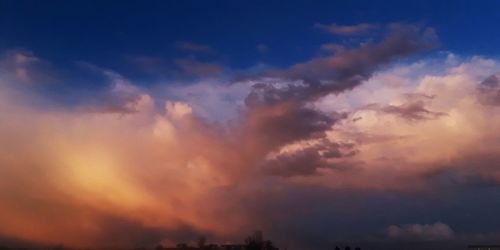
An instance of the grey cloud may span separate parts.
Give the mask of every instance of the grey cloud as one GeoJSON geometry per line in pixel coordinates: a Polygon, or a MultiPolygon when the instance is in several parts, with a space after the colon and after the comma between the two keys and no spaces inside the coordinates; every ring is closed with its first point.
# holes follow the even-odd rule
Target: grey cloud
{"type": "Polygon", "coordinates": [[[261,168],[268,174],[282,176],[311,175],[318,174],[318,168],[325,168],[343,170],[346,168],[352,168],[355,166],[338,163],[333,163],[328,161],[329,159],[350,157],[356,154],[357,152],[353,144],[331,142],[325,139],[320,142],[320,143],[292,152],[283,153],[265,161],[261,164],[261,168]]]}
{"type": "Polygon", "coordinates": [[[406,102],[400,105],[389,105],[369,104],[362,108],[366,110],[372,110],[395,115],[410,121],[419,121],[424,120],[435,119],[448,114],[443,112],[431,111],[426,108],[426,102],[434,97],[421,94],[406,94],[406,102]]]}
{"type": "Polygon", "coordinates": [[[324,137],[324,132],[330,128],[336,122],[347,117],[344,113],[336,113],[326,114],[316,110],[299,105],[296,103],[283,103],[272,107],[252,107],[248,116],[247,128],[248,134],[252,135],[252,139],[259,141],[261,145],[266,145],[268,151],[273,150],[282,145],[299,140],[324,137]]]}
{"type": "Polygon", "coordinates": [[[393,60],[405,57],[415,53],[431,49],[437,47],[438,43],[437,37],[432,28],[421,28],[417,26],[409,25],[394,25],[386,38],[378,43],[366,44],[356,48],[347,49],[340,51],[334,55],[323,57],[314,58],[304,63],[297,64],[286,70],[271,72],[271,76],[287,78],[293,80],[301,80],[304,82],[303,86],[292,87],[287,90],[281,91],[280,98],[284,99],[297,98],[297,93],[301,93],[299,97],[302,101],[311,101],[331,93],[341,92],[353,88],[361,83],[371,77],[372,73],[381,66],[393,60]]]}
{"type": "MultiPolygon", "coordinates": [[[[411,25],[391,25],[389,34],[378,43],[362,45],[358,48],[345,49],[333,55],[314,58],[304,63],[294,65],[285,70],[269,72],[257,79],[245,101],[248,110],[246,116],[248,133],[262,145],[267,145],[260,151],[265,155],[288,143],[301,140],[325,138],[325,132],[338,120],[347,118],[347,114],[335,113],[327,114],[311,107],[311,103],[331,93],[338,93],[355,87],[371,77],[374,71],[390,61],[433,48],[437,46],[437,38],[433,30],[429,28],[422,28],[411,25]]],[[[291,173],[298,174],[310,174],[317,168],[303,169],[300,162],[310,161],[318,166],[322,164],[321,160],[315,158],[314,152],[305,151],[293,156],[286,156],[274,164],[279,164],[278,169],[292,169],[291,173]],[[290,163],[289,167],[283,166],[290,163]]],[[[437,116],[438,114],[426,110],[417,102],[409,107],[388,107],[385,111],[405,114],[409,112],[407,117],[413,118],[423,116],[437,116]]]]}
{"type": "MultiPolygon", "coordinates": [[[[497,169],[500,164],[500,157],[497,152],[491,151],[493,152],[474,153],[464,152],[462,156],[457,158],[445,165],[441,166],[437,170],[433,170],[423,173],[421,177],[434,186],[447,187],[455,188],[459,186],[480,187],[490,187],[499,186],[500,182],[500,171],[497,169]]],[[[492,142],[500,138],[491,138],[492,142]]]]}
{"type": "Polygon", "coordinates": [[[500,105],[500,74],[495,74],[490,76],[483,81],[482,81],[478,87],[478,98],[480,102],[486,105],[500,105]]]}

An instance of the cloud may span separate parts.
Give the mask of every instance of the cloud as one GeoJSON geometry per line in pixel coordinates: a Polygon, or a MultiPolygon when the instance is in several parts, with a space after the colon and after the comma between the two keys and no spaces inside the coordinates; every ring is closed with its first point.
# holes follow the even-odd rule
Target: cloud
{"type": "MultiPolygon", "coordinates": [[[[495,114],[497,107],[482,103],[476,91],[485,79],[498,70],[498,63],[488,59],[473,57],[454,65],[446,65],[427,61],[423,65],[420,61],[412,65],[389,69],[386,73],[380,72],[361,86],[349,92],[327,96],[316,103],[323,112],[334,106],[336,110],[349,111],[349,117],[338,122],[326,133],[329,139],[339,142],[353,142],[357,152],[350,160],[364,163],[358,166],[368,179],[361,180],[359,173],[350,184],[365,186],[374,185],[373,188],[387,188],[391,185],[378,185],[374,180],[393,182],[397,188],[426,189],[435,185],[450,188],[473,183],[484,183],[488,185],[496,182],[496,172],[491,167],[491,163],[500,162],[494,155],[500,150],[493,141],[498,139],[499,135],[495,132],[489,132],[500,120],[495,114]],[[421,71],[426,72],[442,67],[436,73],[423,73],[423,75],[411,76],[415,71],[415,65],[428,69],[421,71]],[[415,121],[402,124],[401,119],[415,121]],[[367,103],[379,103],[367,108],[367,103]],[[489,163],[478,159],[489,159],[489,163]],[[381,176],[378,172],[384,172],[386,176],[381,176]]],[[[314,182],[335,183],[341,173],[315,177],[314,182]]],[[[351,177],[345,174],[343,181],[351,177]]]]}
{"type": "MultiPolygon", "coordinates": [[[[17,88],[22,82],[9,68],[16,60],[1,61],[0,80],[0,201],[1,237],[44,245],[63,244],[76,247],[121,247],[185,241],[207,234],[211,240],[239,242],[245,234],[259,228],[284,245],[295,243],[307,249],[330,246],[341,238],[360,239],[384,227],[379,221],[420,221],[423,208],[433,218],[440,218],[444,210],[456,205],[475,216],[495,202],[495,193],[479,188],[487,186],[496,191],[500,182],[499,162],[498,105],[485,104],[483,93],[495,93],[495,85],[489,77],[500,70],[499,61],[481,57],[459,58],[426,58],[408,62],[397,60],[434,47],[436,40],[433,30],[411,26],[407,29],[398,28],[381,40],[323,57],[317,57],[281,70],[269,69],[265,74],[235,82],[208,76],[191,83],[162,82],[150,89],[141,87],[117,72],[87,65],[88,71],[103,78],[105,86],[85,93],[82,101],[69,105],[34,87],[17,88]],[[481,207],[472,202],[479,192],[485,196],[481,207]],[[442,206],[434,200],[436,196],[444,199],[442,206]],[[376,103],[370,110],[367,105],[376,103]]],[[[444,220],[455,226],[452,230],[444,224],[391,226],[394,239],[451,239],[460,232],[467,231],[470,220],[451,211],[444,220]]],[[[26,58],[20,58],[21,63],[32,63],[26,58]]]]}
{"type": "Polygon", "coordinates": [[[176,231],[183,225],[189,225],[193,232],[212,231],[219,227],[215,221],[205,225],[204,217],[211,221],[217,217],[209,206],[210,191],[204,199],[204,190],[211,190],[223,184],[225,178],[212,168],[218,153],[213,154],[207,151],[223,152],[212,143],[216,141],[198,133],[209,130],[194,127],[197,123],[189,113],[189,107],[181,103],[167,103],[164,115],[150,113],[144,110],[122,116],[106,113],[41,111],[33,109],[24,109],[13,103],[2,103],[0,110],[14,112],[0,128],[0,133],[4,142],[12,142],[10,148],[4,153],[14,156],[24,151],[26,158],[1,156],[2,180],[0,196],[2,200],[1,218],[4,230],[0,230],[0,234],[31,240],[44,244],[54,244],[61,243],[72,246],[91,247],[102,246],[115,247],[146,244],[153,245],[176,234],[162,233],[171,230],[176,231]],[[125,221],[125,225],[131,225],[130,231],[123,225],[118,228],[115,220],[106,223],[100,214],[108,214],[125,221]],[[37,207],[36,211],[27,215],[24,210],[15,210],[19,207],[37,207]],[[195,203],[205,203],[203,211],[195,211],[195,203]],[[114,241],[116,235],[112,230],[121,232],[124,240],[114,241]],[[45,141],[44,136],[52,137],[52,142],[45,141]],[[23,136],[12,135],[22,131],[23,136]],[[151,177],[148,173],[156,173],[151,177]],[[7,182],[5,178],[13,180],[7,182]],[[178,188],[183,190],[180,194],[178,188]]]}
{"type": "Polygon", "coordinates": [[[260,165],[264,172],[274,175],[291,177],[292,176],[303,176],[319,174],[321,173],[321,169],[335,169],[342,170],[346,168],[350,170],[354,167],[353,166],[344,164],[340,161],[331,161],[331,159],[335,159],[354,156],[353,155],[357,153],[352,144],[344,144],[336,143],[324,139],[320,140],[297,143],[281,150],[281,152],[269,155],[260,165]]]}
{"type": "Polygon", "coordinates": [[[365,34],[369,32],[379,28],[379,25],[375,24],[363,23],[352,25],[339,25],[334,23],[332,24],[326,24],[316,23],[313,28],[316,28],[332,34],[344,36],[349,36],[365,34]]]}
{"type": "Polygon", "coordinates": [[[168,62],[159,58],[155,57],[141,55],[139,56],[128,56],[125,58],[129,61],[136,67],[140,70],[147,73],[152,74],[171,74],[173,73],[171,67],[168,62]]]}
{"type": "Polygon", "coordinates": [[[183,74],[195,76],[208,76],[220,74],[223,70],[223,68],[219,65],[211,63],[207,63],[203,62],[193,59],[178,59],[174,61],[176,65],[183,74]]]}
{"type": "Polygon", "coordinates": [[[478,94],[481,102],[488,105],[500,105],[500,74],[493,74],[484,80],[478,87],[478,94]]]}
{"type": "Polygon", "coordinates": [[[214,51],[211,47],[207,45],[201,44],[185,41],[179,41],[175,43],[175,47],[181,50],[188,51],[186,52],[203,53],[213,53],[214,51]]]}
{"type": "Polygon", "coordinates": [[[150,96],[142,92],[139,87],[135,86],[117,72],[107,69],[102,69],[95,65],[85,62],[78,62],[79,66],[103,76],[108,86],[99,93],[98,98],[94,98],[77,107],[78,111],[104,113],[119,114],[121,115],[135,113],[141,110],[152,109],[153,107],[153,101],[150,96]]]}
{"type": "Polygon", "coordinates": [[[316,99],[333,92],[339,92],[353,88],[369,78],[375,70],[386,63],[393,60],[431,49],[436,47],[438,43],[436,33],[430,28],[421,28],[416,26],[406,25],[395,25],[391,30],[390,34],[381,41],[377,43],[364,45],[358,48],[347,49],[330,56],[315,58],[303,63],[296,64],[286,70],[274,72],[273,75],[292,79],[305,81],[302,87],[289,88],[281,93],[271,92],[274,95],[281,95],[281,98],[293,98],[307,101],[316,99]]]}
{"type": "Polygon", "coordinates": [[[248,93],[252,83],[243,82],[231,83],[224,80],[214,79],[201,79],[190,84],[179,83],[163,86],[154,91],[159,99],[165,99],[182,100],[190,104],[196,114],[211,122],[220,121],[226,121],[236,118],[245,108],[245,104],[244,100],[248,93]]]}
{"type": "Polygon", "coordinates": [[[139,69],[140,73],[147,78],[153,79],[159,81],[185,81],[188,79],[195,77],[199,78],[221,76],[227,72],[225,66],[213,60],[201,59],[195,56],[182,57],[169,60],[162,58],[151,56],[146,56],[142,55],[140,56],[128,56],[127,59],[133,65],[135,69],[139,69]]]}
{"type": "Polygon", "coordinates": [[[443,112],[439,112],[431,111],[425,108],[426,101],[432,100],[433,97],[421,94],[411,93],[413,94],[407,94],[404,96],[408,99],[404,103],[397,105],[391,105],[382,106],[378,104],[370,104],[366,105],[363,109],[376,111],[399,116],[406,120],[413,121],[425,120],[432,119],[436,119],[447,114],[443,112]]]}
{"type": "Polygon", "coordinates": [[[421,240],[425,241],[442,240],[449,240],[454,238],[454,232],[448,225],[441,222],[437,222],[433,224],[409,224],[401,226],[392,225],[387,228],[387,236],[392,239],[407,240],[421,240]]]}
{"type": "Polygon", "coordinates": [[[256,49],[261,53],[267,53],[269,50],[269,46],[265,44],[259,43],[261,44],[257,44],[256,49]]]}
{"type": "Polygon", "coordinates": [[[330,43],[326,43],[328,44],[322,44],[320,48],[321,50],[329,52],[333,52],[335,53],[340,52],[346,49],[346,47],[342,45],[338,44],[330,43]]]}
{"type": "Polygon", "coordinates": [[[31,51],[24,49],[12,49],[4,52],[1,59],[2,67],[5,70],[14,78],[20,82],[25,83],[34,83],[41,84],[54,83],[55,73],[50,64],[46,61],[42,60],[34,55],[31,51]]]}
{"type": "MultiPolygon", "coordinates": [[[[394,59],[431,48],[434,44],[436,39],[432,31],[427,29],[423,31],[417,27],[411,26],[404,29],[400,27],[394,29],[392,33],[378,43],[354,48],[326,57],[314,58],[304,63],[294,65],[287,69],[280,71],[271,72],[272,77],[255,79],[250,93],[245,100],[248,109],[246,117],[246,134],[250,134],[266,148],[262,150],[267,154],[296,141],[322,138],[326,138],[326,132],[347,115],[333,111],[329,115],[311,106],[313,102],[329,94],[342,92],[355,87],[370,77],[377,68],[394,59]]],[[[292,164],[291,159],[300,160],[304,158],[287,158],[288,164],[292,164]]],[[[309,168],[314,172],[316,167],[309,168]]]]}

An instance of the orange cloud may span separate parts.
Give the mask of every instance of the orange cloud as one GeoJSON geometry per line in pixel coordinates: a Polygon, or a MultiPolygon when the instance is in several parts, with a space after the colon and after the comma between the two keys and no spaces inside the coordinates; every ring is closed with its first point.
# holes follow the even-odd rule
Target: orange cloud
{"type": "MultiPolygon", "coordinates": [[[[109,90],[106,108],[97,110],[85,108],[72,109],[30,104],[34,100],[51,103],[36,93],[19,92],[10,85],[10,80],[1,78],[0,93],[0,220],[2,224],[0,235],[17,239],[51,245],[60,243],[78,247],[131,247],[183,240],[198,234],[208,234],[219,240],[232,240],[257,227],[265,224],[266,212],[257,209],[261,197],[267,197],[269,191],[286,193],[286,188],[319,187],[329,190],[357,190],[409,192],[434,190],[449,173],[452,185],[469,185],[469,177],[495,183],[500,182],[500,172],[495,168],[500,150],[498,129],[500,125],[499,106],[490,101],[486,105],[481,98],[493,98],[486,91],[496,91],[495,86],[482,87],[483,80],[500,69],[497,61],[474,57],[456,65],[444,65],[440,74],[426,72],[431,62],[424,61],[411,65],[397,65],[385,71],[375,71],[382,64],[428,47],[406,47],[406,38],[415,36],[397,33],[377,44],[349,50],[327,58],[314,59],[277,73],[284,78],[254,79],[244,102],[246,106],[228,123],[209,121],[200,117],[196,108],[204,104],[160,99],[147,91],[139,89],[118,74],[108,71],[104,72],[116,84],[109,90]],[[423,72],[417,78],[411,74],[419,70],[423,72]]],[[[278,219],[285,222],[290,214],[279,207],[278,219]]],[[[301,206],[294,204],[293,209],[301,210],[301,206]]]]}

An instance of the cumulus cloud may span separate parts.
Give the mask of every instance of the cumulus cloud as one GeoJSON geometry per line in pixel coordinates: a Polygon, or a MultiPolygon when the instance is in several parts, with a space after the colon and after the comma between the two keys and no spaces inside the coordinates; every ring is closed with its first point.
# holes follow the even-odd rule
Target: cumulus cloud
{"type": "Polygon", "coordinates": [[[217,217],[215,211],[208,207],[211,194],[204,192],[229,183],[231,170],[225,171],[223,166],[214,163],[224,158],[216,155],[229,149],[216,148],[225,144],[201,134],[210,132],[195,120],[190,113],[190,108],[186,104],[167,102],[164,111],[159,114],[151,113],[145,109],[123,116],[107,113],[55,112],[21,108],[13,102],[1,104],[2,117],[9,120],[1,125],[2,147],[2,178],[8,178],[14,181],[2,181],[2,234],[49,244],[63,243],[75,246],[102,246],[106,244],[117,244],[112,247],[142,245],[145,239],[152,245],[171,236],[166,232],[188,225],[192,230],[191,237],[206,230],[215,231],[221,226],[214,221],[210,227],[203,217],[211,221],[217,217]],[[125,226],[119,230],[127,241],[113,241],[105,235],[114,236],[110,229],[115,226],[117,220],[131,226],[130,231],[125,226]],[[36,213],[25,214],[18,206],[37,207],[36,213]],[[117,218],[109,223],[104,220],[109,215],[117,218]],[[204,211],[196,211],[199,206],[191,202],[203,204],[204,211]],[[4,148],[7,142],[12,146],[8,149],[4,148]],[[26,157],[8,157],[22,154],[26,157]],[[49,230],[45,225],[52,225],[49,230]],[[51,138],[50,142],[43,138],[51,138]],[[179,188],[184,191],[178,193],[179,188]]]}
{"type": "MultiPolygon", "coordinates": [[[[327,132],[329,138],[339,141],[352,142],[358,153],[349,160],[365,162],[359,166],[368,179],[363,179],[358,175],[351,180],[353,185],[370,186],[387,189],[390,185],[378,185],[385,180],[399,188],[425,189],[435,185],[464,185],[472,180],[476,184],[480,179],[485,183],[495,182],[496,170],[490,166],[497,165],[499,148],[495,142],[499,137],[492,127],[498,126],[499,118],[496,114],[498,107],[484,104],[478,96],[476,90],[487,77],[498,70],[498,63],[493,60],[475,57],[455,65],[442,66],[441,73],[412,76],[414,65],[405,66],[379,73],[364,84],[350,92],[327,96],[316,104],[323,110],[329,110],[333,105],[337,106],[336,110],[351,110],[349,117],[334,125],[332,130],[327,132]],[[367,109],[366,103],[372,103],[367,109]],[[380,171],[386,174],[379,175],[380,171]],[[413,121],[409,123],[401,121],[413,121]]],[[[324,183],[336,183],[339,173],[335,179],[333,174],[328,178],[324,178],[324,183]]],[[[419,67],[436,68],[432,61],[428,61],[426,66],[417,61],[419,67]]]]}
{"type": "MultiPolygon", "coordinates": [[[[331,56],[316,58],[301,64],[292,65],[289,69],[270,73],[275,77],[257,79],[245,101],[248,108],[248,133],[258,140],[267,147],[267,154],[296,141],[322,138],[326,139],[326,131],[342,119],[346,118],[346,114],[333,111],[329,113],[322,112],[310,105],[315,101],[329,94],[339,93],[355,87],[370,77],[375,70],[391,60],[431,48],[435,45],[436,39],[432,31],[427,29],[422,30],[417,26],[395,28],[393,32],[380,42],[343,51],[331,56]],[[282,78],[288,79],[283,82],[282,78]]],[[[309,173],[315,172],[316,167],[312,166],[309,173]]],[[[288,160],[293,159],[299,160],[304,158],[296,158],[284,157],[288,160]]]]}
{"type": "MultiPolygon", "coordinates": [[[[175,242],[204,234],[221,241],[238,240],[249,231],[260,228],[282,236],[291,231],[298,236],[312,224],[326,221],[340,224],[366,206],[366,202],[350,203],[353,195],[364,201],[364,194],[383,194],[433,193],[441,187],[462,187],[479,182],[497,186],[500,182],[498,132],[500,121],[498,105],[490,105],[497,86],[491,76],[500,70],[498,61],[480,57],[448,59],[424,59],[411,63],[393,61],[435,47],[436,37],[432,30],[411,26],[395,30],[382,40],[322,57],[317,57],[283,70],[271,70],[260,76],[234,83],[222,84],[208,80],[193,84],[173,84],[152,90],[140,88],[120,74],[111,70],[93,69],[106,80],[106,87],[94,92],[95,97],[74,106],[65,106],[34,88],[18,91],[19,81],[7,63],[35,63],[27,57],[4,59],[0,76],[0,167],[0,220],[3,224],[0,235],[41,244],[63,244],[80,247],[123,247],[175,242]],[[33,105],[34,100],[41,100],[44,105],[33,105]],[[304,204],[297,204],[297,198],[305,200],[304,204]],[[309,220],[310,213],[319,216],[309,220]],[[329,202],[326,209],[320,205],[329,202]]],[[[434,239],[453,237],[453,231],[443,223],[429,225],[392,226],[391,233],[396,238],[412,237],[434,239]]],[[[325,225],[325,233],[310,231],[326,239],[330,228],[325,225]]],[[[339,225],[334,232],[343,232],[339,225]]],[[[388,205],[400,204],[398,199],[388,205]]]]}

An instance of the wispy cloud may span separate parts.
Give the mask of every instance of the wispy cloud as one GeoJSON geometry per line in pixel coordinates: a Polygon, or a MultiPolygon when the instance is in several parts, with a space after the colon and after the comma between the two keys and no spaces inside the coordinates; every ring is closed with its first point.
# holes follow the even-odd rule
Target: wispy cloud
{"type": "Polygon", "coordinates": [[[183,59],[179,59],[175,60],[175,63],[182,73],[187,75],[202,76],[200,77],[218,75],[216,74],[222,73],[223,69],[223,67],[217,64],[213,63],[202,62],[194,59],[185,58],[183,59]]]}
{"type": "Polygon", "coordinates": [[[210,46],[203,44],[196,43],[187,41],[179,41],[175,43],[175,47],[181,50],[188,51],[186,52],[205,53],[213,53],[214,51],[210,46]]]}
{"type": "Polygon", "coordinates": [[[269,50],[269,46],[265,44],[261,43],[259,44],[257,44],[256,49],[261,53],[267,53],[269,50]]]}
{"type": "Polygon", "coordinates": [[[352,25],[339,25],[334,23],[332,24],[326,24],[316,23],[313,28],[316,28],[332,34],[344,36],[349,36],[367,34],[367,33],[376,29],[380,28],[380,25],[377,24],[363,23],[352,25]]]}
{"type": "Polygon", "coordinates": [[[48,62],[40,59],[34,55],[31,51],[24,49],[12,49],[14,50],[9,50],[3,53],[2,63],[4,68],[5,68],[12,72],[15,77],[21,82],[28,83],[35,83],[39,84],[44,83],[54,82],[55,73],[48,62]]]}
{"type": "Polygon", "coordinates": [[[364,109],[377,111],[382,112],[399,116],[410,121],[418,121],[432,119],[436,119],[447,114],[443,112],[435,111],[430,111],[424,106],[434,98],[423,94],[410,93],[405,95],[406,100],[400,104],[390,104],[385,106],[377,104],[369,104],[362,108],[364,109]]]}

